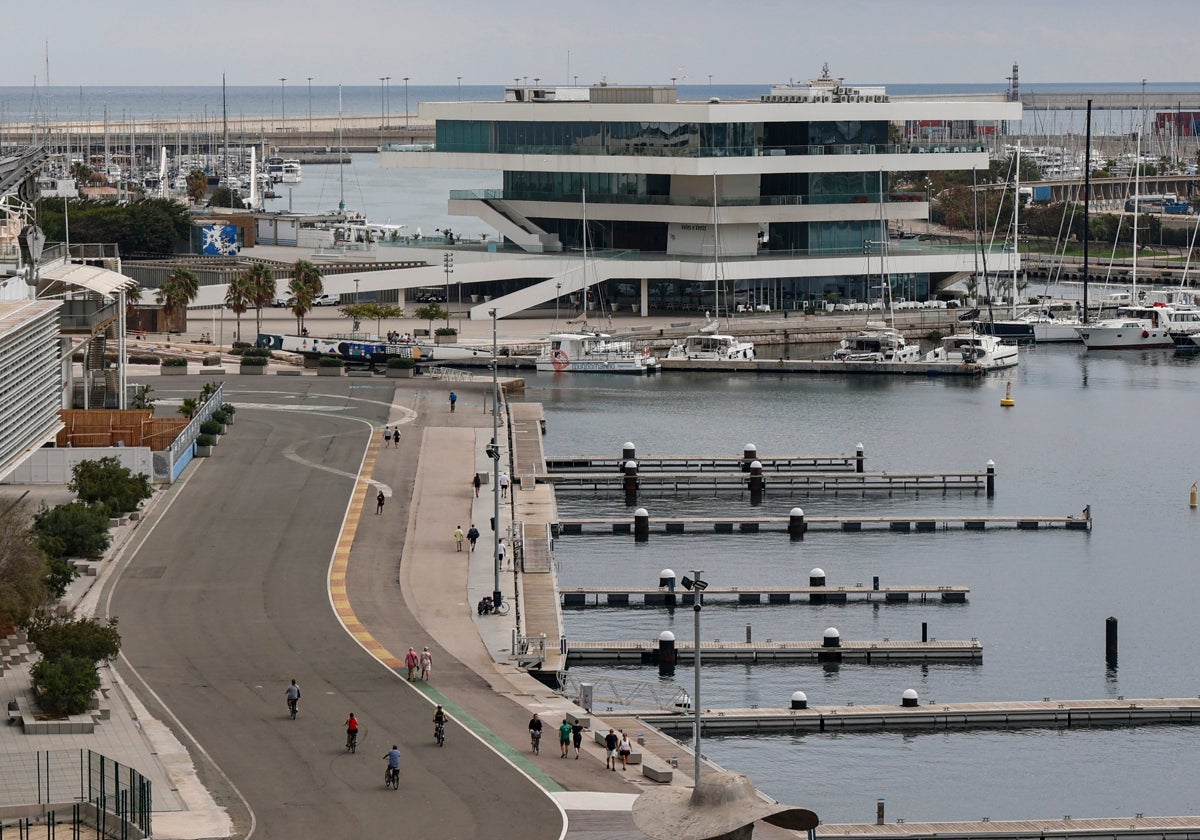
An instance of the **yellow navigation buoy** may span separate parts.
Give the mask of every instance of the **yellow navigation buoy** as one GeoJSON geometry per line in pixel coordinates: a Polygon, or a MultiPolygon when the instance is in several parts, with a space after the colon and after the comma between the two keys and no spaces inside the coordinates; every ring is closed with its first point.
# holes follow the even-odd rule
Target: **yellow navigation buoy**
{"type": "Polygon", "coordinates": [[[1015,406],[1015,402],[1011,396],[1011,381],[1006,386],[1006,395],[1001,399],[1000,404],[1003,407],[1011,407],[1015,406]]]}
{"type": "Polygon", "coordinates": [[[1190,489],[1189,500],[1189,507],[1195,509],[1198,505],[1198,496],[1200,496],[1200,490],[1199,492],[1197,483],[1193,483],[1190,489]]]}

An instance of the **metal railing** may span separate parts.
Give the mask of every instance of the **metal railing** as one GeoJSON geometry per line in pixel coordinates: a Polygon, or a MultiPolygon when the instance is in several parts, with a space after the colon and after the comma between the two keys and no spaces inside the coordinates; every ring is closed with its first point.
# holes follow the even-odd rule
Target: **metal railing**
{"type": "MultiPolygon", "coordinates": [[[[642,710],[652,708],[667,712],[679,712],[690,708],[690,695],[683,687],[675,683],[635,680],[573,670],[557,672],[557,679],[563,696],[579,698],[581,682],[592,685],[592,698],[594,706],[598,701],[618,707],[642,710]]],[[[567,648],[563,647],[559,650],[565,655],[567,648]]]]}
{"type": "Polygon", "coordinates": [[[520,635],[514,627],[512,634],[512,644],[509,658],[519,666],[527,668],[541,665],[545,661],[547,641],[546,635],[530,636],[520,635]]]}
{"type": "Polygon", "coordinates": [[[150,837],[151,831],[152,796],[151,782],[134,769],[88,749],[74,750],[47,750],[28,753],[8,753],[0,766],[0,807],[38,806],[41,811],[53,805],[59,813],[75,804],[87,803],[94,809],[74,809],[76,819],[94,825],[99,835],[120,840],[132,837],[150,837]]]}
{"type": "MultiPolygon", "coordinates": [[[[827,205],[834,204],[879,204],[879,193],[850,192],[846,193],[815,195],[767,195],[748,197],[724,197],[717,200],[718,207],[827,205]]],[[[622,204],[629,205],[699,207],[712,208],[712,198],[688,196],[598,194],[588,194],[588,202],[594,204],[622,204]]],[[[526,191],[506,191],[502,189],[450,190],[450,200],[525,201],[575,203],[578,198],[550,192],[526,191]]],[[[887,203],[925,202],[925,192],[887,192],[887,203]]]]}
{"type": "Polygon", "coordinates": [[[988,153],[990,148],[983,142],[968,140],[941,142],[894,144],[863,144],[753,145],[718,147],[702,147],[687,141],[673,144],[629,141],[609,137],[593,145],[584,143],[563,145],[520,143],[439,143],[433,151],[447,153],[586,156],[610,156],[694,158],[730,157],[859,155],[878,154],[921,154],[988,153]]]}

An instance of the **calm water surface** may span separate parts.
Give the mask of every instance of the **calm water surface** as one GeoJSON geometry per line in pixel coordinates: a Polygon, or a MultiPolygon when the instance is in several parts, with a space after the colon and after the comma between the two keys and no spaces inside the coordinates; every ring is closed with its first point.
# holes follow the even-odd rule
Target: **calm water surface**
{"type": "MultiPolygon", "coordinates": [[[[847,639],[920,638],[921,621],[939,639],[979,639],[985,648],[984,664],[871,667],[705,665],[702,691],[705,707],[786,706],[793,691],[804,690],[812,705],[898,703],[902,690],[915,688],[924,702],[1194,696],[1200,691],[1196,662],[1197,513],[1187,507],[1188,488],[1200,475],[1196,454],[1200,361],[1161,351],[1133,354],[1086,353],[1077,347],[1025,350],[1017,370],[977,382],[667,374],[647,379],[529,374],[527,398],[546,404],[548,454],[618,455],[623,441],[634,441],[640,454],[738,454],[750,442],[763,454],[850,453],[858,442],[865,444],[868,470],[980,470],[989,458],[998,466],[997,494],[992,500],[970,494],[836,499],[771,493],[756,513],[782,515],[798,504],[810,515],[919,513],[1077,515],[1090,503],[1096,525],[1090,534],[1065,531],[909,534],[814,534],[797,544],[780,535],[660,535],[639,546],[628,537],[574,536],[558,539],[555,552],[563,585],[656,583],[659,570],[701,568],[712,585],[805,582],[812,567],[823,567],[831,583],[953,584],[971,586],[968,604],[743,607],[710,605],[703,613],[703,639],[743,639],[748,624],[758,639],[816,639],[832,625],[847,639]],[[1120,667],[1105,667],[1103,626],[1108,615],[1120,619],[1120,667]],[[1010,380],[1017,407],[1005,411],[998,404],[1010,380]]],[[[876,797],[886,797],[888,819],[1043,818],[1200,813],[1200,730],[1188,726],[1061,731],[1041,730],[706,738],[703,751],[716,762],[749,773],[772,796],[813,807],[826,822],[872,821],[876,797]]],[[[653,639],[664,629],[692,639],[692,611],[592,609],[565,613],[566,631],[572,639],[653,639]]],[[[726,514],[749,510],[748,498],[657,498],[641,496],[651,515],[726,514]]],[[[559,498],[560,516],[628,514],[621,498],[559,498]]],[[[628,667],[610,671],[645,680],[660,679],[654,668],[628,667]]],[[[680,667],[673,681],[691,687],[692,671],[680,667]]]]}

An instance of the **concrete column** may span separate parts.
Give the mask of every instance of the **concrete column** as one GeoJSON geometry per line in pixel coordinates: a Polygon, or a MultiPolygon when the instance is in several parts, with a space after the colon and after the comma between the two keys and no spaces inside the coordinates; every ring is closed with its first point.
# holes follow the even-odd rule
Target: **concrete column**
{"type": "Polygon", "coordinates": [[[406,305],[406,289],[401,287],[398,291],[398,306],[403,309],[406,305]]]}
{"type": "Polygon", "coordinates": [[[642,278],[640,282],[640,301],[641,317],[648,317],[650,313],[648,300],[649,296],[649,278],[642,278]]]}

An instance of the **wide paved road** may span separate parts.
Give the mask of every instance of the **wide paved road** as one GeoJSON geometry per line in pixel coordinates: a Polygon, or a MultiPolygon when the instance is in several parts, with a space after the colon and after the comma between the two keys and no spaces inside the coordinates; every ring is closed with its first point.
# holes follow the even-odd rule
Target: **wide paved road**
{"type": "MultiPolygon", "coordinates": [[[[212,760],[194,754],[204,780],[237,819],[240,833],[262,837],[358,838],[404,836],[439,838],[557,838],[562,827],[557,808],[525,777],[476,739],[462,735],[444,750],[431,743],[428,704],[351,640],[333,614],[327,593],[327,571],[370,429],[353,417],[383,423],[390,390],[352,390],[347,378],[330,385],[309,379],[262,382],[262,395],[238,394],[233,403],[278,401],[306,411],[238,410],[235,426],[211,459],[198,464],[152,531],[115,584],[110,613],[119,616],[125,658],[212,760]],[[395,742],[403,752],[401,791],[384,790],[382,755],[395,742]],[[351,710],[363,721],[358,754],[345,753],[342,723],[351,710]],[[284,689],[293,676],[303,688],[299,719],[287,719],[284,689]],[[305,392],[301,397],[267,393],[290,388],[305,392]],[[233,792],[212,763],[237,787],[233,792]],[[341,416],[321,411],[341,406],[341,416]]],[[[399,492],[387,512],[398,524],[406,521],[399,492]]],[[[152,712],[170,722],[157,703],[150,702],[152,712]]]]}

